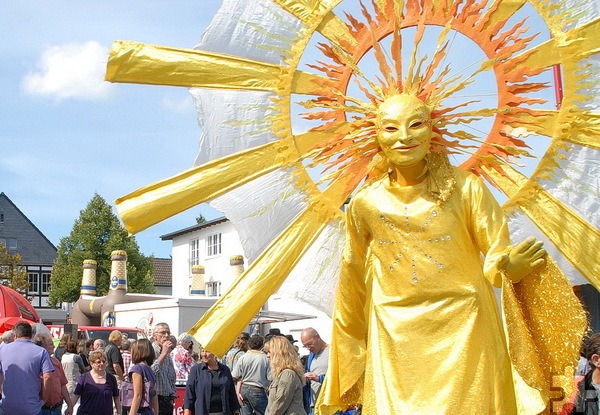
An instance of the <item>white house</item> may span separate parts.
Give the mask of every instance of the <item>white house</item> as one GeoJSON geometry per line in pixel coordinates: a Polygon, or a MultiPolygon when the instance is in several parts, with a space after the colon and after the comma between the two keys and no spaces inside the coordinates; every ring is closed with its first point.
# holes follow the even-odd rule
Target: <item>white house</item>
{"type": "MultiPolygon", "coordinates": [[[[249,265],[243,251],[238,234],[233,225],[226,217],[208,221],[161,236],[162,240],[172,240],[172,295],[180,298],[197,296],[192,294],[193,284],[192,266],[204,266],[204,295],[208,298],[217,298],[226,292],[240,272],[249,265]]],[[[252,322],[251,330],[267,332],[269,328],[279,328],[283,334],[291,334],[298,340],[302,329],[306,327],[314,327],[327,342],[330,338],[331,319],[325,314],[304,303],[280,297],[275,293],[252,322]]]]}
{"type": "Polygon", "coordinates": [[[243,251],[237,233],[228,219],[220,218],[208,221],[161,236],[161,240],[172,240],[172,295],[176,297],[183,297],[190,296],[192,285],[192,266],[204,266],[204,281],[206,297],[220,297],[232,283],[235,277],[230,262],[231,257],[243,256],[243,251]]]}

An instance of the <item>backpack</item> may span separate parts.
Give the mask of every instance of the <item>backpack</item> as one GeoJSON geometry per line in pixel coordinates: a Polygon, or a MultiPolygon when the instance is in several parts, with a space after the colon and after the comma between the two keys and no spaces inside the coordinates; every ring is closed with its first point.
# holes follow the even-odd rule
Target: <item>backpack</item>
{"type": "MultiPolygon", "coordinates": [[[[131,407],[133,399],[134,394],[133,383],[131,379],[131,371],[124,379],[121,384],[120,395],[121,405],[124,407],[131,407]]],[[[154,386],[150,381],[144,373],[143,376],[143,386],[142,397],[139,408],[151,407],[151,396],[155,395],[154,386]]],[[[143,368],[141,372],[144,372],[143,368]]]]}

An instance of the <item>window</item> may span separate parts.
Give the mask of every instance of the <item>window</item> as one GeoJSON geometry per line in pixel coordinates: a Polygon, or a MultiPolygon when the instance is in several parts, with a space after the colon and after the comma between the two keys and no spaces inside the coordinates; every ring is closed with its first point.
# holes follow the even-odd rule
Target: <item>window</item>
{"type": "Polygon", "coordinates": [[[4,223],[4,213],[0,213],[0,223],[4,223]]]}
{"type": "Polygon", "coordinates": [[[210,297],[220,297],[221,295],[221,283],[222,282],[219,281],[215,282],[210,282],[206,283],[206,295],[210,297]]]}
{"type": "Polygon", "coordinates": [[[47,294],[49,293],[50,289],[50,278],[51,274],[49,273],[42,273],[41,276],[41,283],[42,293],[47,294]]]}
{"type": "Polygon", "coordinates": [[[200,265],[200,241],[199,239],[195,239],[191,241],[190,246],[190,266],[195,265],[200,265]]]}
{"type": "Polygon", "coordinates": [[[29,292],[32,293],[38,293],[39,291],[39,274],[37,273],[28,273],[29,288],[29,292]]]}
{"type": "Polygon", "coordinates": [[[221,254],[221,233],[216,233],[218,234],[209,235],[207,238],[207,256],[213,256],[221,254]]]}
{"type": "Polygon", "coordinates": [[[12,250],[16,250],[17,248],[17,240],[13,238],[9,238],[7,241],[8,243],[9,244],[5,245],[8,249],[9,251],[12,250]]]}

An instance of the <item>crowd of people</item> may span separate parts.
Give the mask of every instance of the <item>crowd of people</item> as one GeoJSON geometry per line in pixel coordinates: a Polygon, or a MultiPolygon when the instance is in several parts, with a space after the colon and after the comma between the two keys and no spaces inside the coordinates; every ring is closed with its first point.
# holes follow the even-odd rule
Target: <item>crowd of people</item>
{"type": "MultiPolygon", "coordinates": [[[[300,341],[309,354],[301,357],[293,335],[282,335],[278,329],[272,329],[266,337],[241,333],[226,355],[219,359],[208,350],[194,351],[194,338],[186,332],[175,339],[166,322],[155,325],[152,339],[129,340],[117,330],[110,333],[108,343],[101,339],[73,340],[68,334],[63,336],[55,349],[51,334],[44,332],[36,334],[27,322],[18,322],[14,328],[0,335],[0,414],[55,415],[111,415],[115,414],[172,415],[177,385],[185,385],[184,415],[312,415],[328,368],[329,346],[314,328],[308,327],[301,332],[300,341]],[[79,401],[78,411],[73,410],[79,401]]],[[[595,334],[586,340],[577,374],[578,390],[570,403],[560,414],[598,414],[598,393],[595,385],[600,384],[600,334],[595,334]]]]}
{"type": "Polygon", "coordinates": [[[267,336],[241,334],[229,352],[220,359],[210,351],[196,346],[193,337],[185,332],[177,338],[172,334],[167,323],[156,323],[151,339],[140,338],[134,341],[117,330],[111,332],[106,343],[103,339],[75,340],[68,334],[63,335],[56,346],[48,330],[36,333],[35,327],[23,321],[16,324],[13,329],[2,334],[0,341],[0,414],[47,415],[172,415],[178,387],[185,385],[184,415],[302,415],[311,414],[327,369],[328,346],[312,327],[301,332],[301,343],[311,354],[300,358],[297,342],[292,335],[282,335],[278,329],[272,329],[267,336]]]}
{"type": "MultiPolygon", "coordinates": [[[[166,323],[156,324],[151,339],[129,340],[117,330],[112,331],[107,343],[100,339],[75,341],[68,335],[63,336],[56,348],[49,332],[36,332],[28,322],[20,322],[0,337],[0,414],[47,415],[172,415],[178,385],[186,385],[183,405],[184,415],[312,415],[328,369],[329,346],[314,328],[305,328],[300,335],[300,342],[310,354],[300,357],[297,341],[290,335],[282,335],[278,329],[272,329],[267,336],[242,333],[225,356],[220,359],[210,351],[200,347],[194,350],[194,338],[185,332],[175,339],[166,323]]],[[[577,373],[578,389],[567,406],[562,409],[561,415],[571,414],[594,415],[599,413],[598,394],[596,385],[600,384],[600,332],[586,339],[577,373]]]]}
{"type": "Polygon", "coordinates": [[[185,381],[195,360],[193,353],[193,340],[189,334],[181,335],[179,341],[172,337],[167,323],[156,324],[151,340],[142,338],[133,341],[116,329],[111,332],[107,342],[101,339],[76,340],[69,334],[63,335],[56,348],[48,330],[36,333],[29,323],[22,321],[15,324],[13,329],[2,334],[0,346],[0,389],[2,396],[0,403],[0,414],[29,415],[115,415],[139,414],[146,415],[172,415],[175,395],[177,375],[185,381]]]}
{"type": "MultiPolygon", "coordinates": [[[[297,342],[291,334],[284,335],[277,329],[271,329],[265,337],[258,335],[250,336],[246,331],[241,334],[219,364],[213,368],[222,372],[221,388],[213,390],[208,396],[222,395],[222,412],[226,414],[257,415],[301,415],[312,414],[327,370],[329,346],[314,328],[308,327],[301,332],[301,343],[310,353],[305,356],[300,356],[297,342]]],[[[209,378],[205,375],[204,382],[197,380],[192,384],[188,382],[186,398],[184,415],[197,414],[211,414],[212,411],[201,411],[193,405],[198,405],[197,396],[208,393],[210,386],[209,378]]],[[[200,375],[202,370],[212,370],[210,366],[206,368],[199,366],[196,370],[200,375]]]]}

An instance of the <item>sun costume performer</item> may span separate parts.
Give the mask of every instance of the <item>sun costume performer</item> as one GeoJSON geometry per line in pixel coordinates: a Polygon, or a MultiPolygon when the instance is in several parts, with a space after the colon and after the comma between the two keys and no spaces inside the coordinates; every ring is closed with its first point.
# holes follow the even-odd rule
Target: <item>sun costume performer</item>
{"type": "Polygon", "coordinates": [[[518,281],[543,261],[541,243],[530,240],[524,243],[522,253],[527,259],[517,259],[517,251],[511,247],[505,215],[488,189],[473,175],[450,166],[445,155],[430,152],[432,123],[427,106],[414,95],[398,94],[387,99],[379,106],[378,139],[388,169],[382,176],[360,189],[350,203],[347,219],[347,238],[335,308],[331,356],[323,402],[340,405],[344,400],[362,402],[364,414],[422,413],[451,414],[464,413],[517,414],[517,406],[510,363],[492,285],[512,284],[505,273],[518,281]],[[512,262],[525,269],[515,273],[511,266],[512,262]]]}
{"type": "Polygon", "coordinates": [[[325,415],[361,403],[364,413],[477,413],[534,414],[555,411],[572,388],[572,373],[587,321],[570,285],[589,282],[600,288],[600,259],[589,253],[600,241],[599,184],[589,178],[598,174],[600,124],[598,91],[600,12],[593,3],[573,1],[458,1],[380,0],[345,11],[341,0],[226,0],[195,51],[116,41],[107,68],[107,80],[192,87],[203,131],[196,167],[121,197],[116,205],[131,234],[207,200],[235,223],[251,266],[190,331],[206,347],[221,355],[276,289],[332,313],[334,323],[329,368],[317,410],[325,415]],[[477,64],[453,69],[446,61],[458,36],[469,38],[484,54],[477,64]],[[545,75],[558,65],[563,89],[558,110],[544,106],[545,75]],[[552,38],[538,41],[518,15],[526,9],[546,23],[552,38]],[[527,147],[539,144],[540,136],[548,139],[547,149],[531,173],[523,170],[518,161],[531,157],[527,147]],[[494,101],[485,100],[476,79],[491,72],[494,101]],[[421,145],[394,147],[403,128],[421,145]],[[506,196],[501,210],[483,179],[506,196]],[[542,241],[549,254],[541,265],[540,246],[529,234],[542,241]],[[491,286],[502,287],[500,311],[491,286]],[[416,162],[417,169],[405,169],[405,156],[416,162]],[[433,45],[429,54],[420,53],[427,43],[433,45]],[[328,172],[313,180],[315,170],[328,172]],[[350,198],[346,216],[342,209],[350,198]]]}

